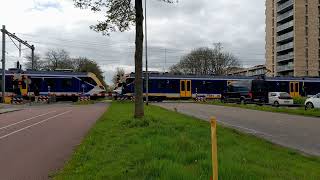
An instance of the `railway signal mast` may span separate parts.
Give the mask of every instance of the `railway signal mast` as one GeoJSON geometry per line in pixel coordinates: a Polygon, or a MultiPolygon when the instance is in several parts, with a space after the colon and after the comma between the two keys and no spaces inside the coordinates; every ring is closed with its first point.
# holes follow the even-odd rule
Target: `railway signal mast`
{"type": "MultiPolygon", "coordinates": [[[[31,45],[26,42],[28,41],[24,41],[16,36],[14,33],[10,33],[10,32],[6,30],[5,25],[3,25],[1,30],[2,34],[2,86],[1,84],[2,90],[2,102],[4,102],[5,92],[5,62],[6,44],[5,45],[6,34],[12,41],[12,38],[19,42],[19,43],[24,45],[31,49],[32,65],[32,69],[34,69],[34,52],[35,48],[34,45],[31,45]]],[[[21,46],[18,47],[18,48],[21,53],[21,46]]]]}

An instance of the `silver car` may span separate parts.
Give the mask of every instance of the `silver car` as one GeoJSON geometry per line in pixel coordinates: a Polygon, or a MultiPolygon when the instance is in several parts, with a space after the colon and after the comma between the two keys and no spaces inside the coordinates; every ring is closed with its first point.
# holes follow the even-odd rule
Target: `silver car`
{"type": "Polygon", "coordinates": [[[270,92],[268,96],[269,102],[269,104],[276,106],[276,107],[281,106],[289,106],[294,104],[293,99],[287,92],[270,92]]]}

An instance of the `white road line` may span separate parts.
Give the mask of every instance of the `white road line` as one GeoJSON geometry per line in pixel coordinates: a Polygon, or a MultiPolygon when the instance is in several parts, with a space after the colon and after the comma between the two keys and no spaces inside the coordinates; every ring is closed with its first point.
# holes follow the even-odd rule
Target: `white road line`
{"type": "Polygon", "coordinates": [[[70,111],[67,111],[63,113],[61,113],[57,115],[51,117],[41,121],[28,126],[23,128],[10,133],[6,135],[0,137],[0,140],[5,138],[9,136],[17,133],[24,130],[37,125],[43,123],[52,119],[63,115],[71,112],[73,110],[68,110],[70,111]]]}
{"type": "Polygon", "coordinates": [[[25,122],[33,119],[47,115],[51,113],[53,113],[57,111],[52,111],[50,112],[36,116],[23,120],[20,121],[3,127],[0,127],[0,130],[5,129],[12,126],[25,122]]]}
{"type": "Polygon", "coordinates": [[[274,136],[263,132],[248,128],[236,125],[231,124],[229,123],[225,123],[227,122],[217,120],[217,122],[223,125],[235,128],[240,129],[246,130],[248,133],[257,134],[261,134],[261,135],[273,137],[274,136]]]}

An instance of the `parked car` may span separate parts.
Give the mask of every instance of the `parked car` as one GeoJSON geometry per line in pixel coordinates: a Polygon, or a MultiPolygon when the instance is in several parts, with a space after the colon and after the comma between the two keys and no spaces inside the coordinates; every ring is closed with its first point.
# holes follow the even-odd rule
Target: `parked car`
{"type": "Polygon", "coordinates": [[[289,106],[294,104],[293,99],[287,92],[269,92],[268,96],[269,104],[276,106],[276,107],[286,105],[284,106],[289,106]]]}
{"type": "Polygon", "coordinates": [[[305,109],[308,110],[306,109],[320,108],[320,93],[318,94],[313,96],[309,98],[305,101],[305,109]]]}

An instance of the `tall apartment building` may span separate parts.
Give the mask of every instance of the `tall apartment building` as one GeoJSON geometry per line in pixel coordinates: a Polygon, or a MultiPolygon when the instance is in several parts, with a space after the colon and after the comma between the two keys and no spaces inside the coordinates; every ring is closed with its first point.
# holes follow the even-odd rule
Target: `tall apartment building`
{"type": "Polygon", "coordinates": [[[320,68],[320,50],[319,46],[320,40],[319,41],[320,33],[319,29],[320,25],[320,0],[266,0],[266,64],[271,76],[295,76],[299,77],[304,76],[319,76],[320,68]]]}

